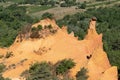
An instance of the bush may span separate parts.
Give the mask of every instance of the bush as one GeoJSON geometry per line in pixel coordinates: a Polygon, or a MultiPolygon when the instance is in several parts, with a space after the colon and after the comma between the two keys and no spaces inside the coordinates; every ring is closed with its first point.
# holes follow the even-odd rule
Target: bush
{"type": "Polygon", "coordinates": [[[79,7],[78,5],[78,8],[85,9],[86,7],[86,3],[82,3],[79,7]]]}
{"type": "Polygon", "coordinates": [[[61,7],[67,7],[69,6],[65,3],[61,3],[60,6],[61,7]]]}
{"type": "Polygon", "coordinates": [[[52,25],[48,25],[48,28],[51,29],[52,29],[52,25]]]}
{"type": "Polygon", "coordinates": [[[37,28],[36,27],[32,27],[31,31],[33,32],[37,30],[37,28]]]}
{"type": "Polygon", "coordinates": [[[87,80],[88,78],[87,72],[89,72],[84,68],[82,68],[76,75],[76,80],[87,80]]]}
{"type": "Polygon", "coordinates": [[[65,2],[60,4],[61,7],[70,7],[75,5],[76,4],[76,0],[64,0],[65,2]]]}
{"type": "Polygon", "coordinates": [[[58,74],[58,71],[61,75],[61,71],[58,70],[62,70],[62,73],[67,73],[64,75],[62,75],[63,79],[62,80],[74,80],[69,76],[70,75],[66,72],[70,70],[68,69],[71,69],[74,65],[75,67],[75,64],[72,59],[65,59],[59,62],[54,65],[53,65],[49,62],[42,62],[38,63],[38,62],[31,65],[29,69],[30,70],[25,70],[21,75],[21,76],[26,78],[26,80],[61,80],[61,78],[62,77],[57,76],[56,71],[58,74]]]}
{"type": "Polygon", "coordinates": [[[59,74],[57,75],[62,74],[63,74],[67,72],[68,71],[70,71],[68,70],[72,68],[76,65],[75,64],[72,59],[65,59],[61,61],[56,64],[56,74],[59,74]]]}
{"type": "Polygon", "coordinates": [[[5,69],[5,65],[1,63],[0,64],[0,73],[2,73],[5,69]]]}
{"type": "Polygon", "coordinates": [[[42,25],[38,25],[37,28],[39,31],[42,30],[42,25]]]}
{"type": "Polygon", "coordinates": [[[51,70],[52,72],[51,68],[52,69],[50,64],[46,62],[43,62],[39,63],[35,63],[32,65],[31,66],[29,70],[24,72],[25,75],[26,73],[26,80],[51,80],[52,78],[52,74],[51,70]]]}
{"type": "Polygon", "coordinates": [[[53,19],[53,14],[47,12],[43,14],[41,19],[47,19],[45,18],[53,19]]]}

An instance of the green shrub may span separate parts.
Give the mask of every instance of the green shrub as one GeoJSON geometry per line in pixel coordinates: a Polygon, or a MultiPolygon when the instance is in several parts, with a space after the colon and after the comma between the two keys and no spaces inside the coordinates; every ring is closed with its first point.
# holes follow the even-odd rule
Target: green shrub
{"type": "Polygon", "coordinates": [[[69,6],[65,3],[61,3],[60,6],[63,7],[67,7],[69,6]]]}
{"type": "Polygon", "coordinates": [[[60,77],[55,73],[57,72],[58,73],[59,72],[61,74],[61,71],[57,70],[63,68],[63,72],[62,73],[67,73],[64,75],[62,75],[63,79],[62,80],[74,80],[69,76],[70,75],[66,72],[70,70],[68,69],[71,69],[74,65],[75,67],[75,64],[72,59],[65,59],[59,62],[54,65],[53,65],[49,62],[42,62],[38,63],[38,62],[31,65],[29,69],[30,70],[25,70],[21,75],[21,77],[25,77],[26,79],[27,80],[61,80],[61,77],[60,77]]]}
{"type": "Polygon", "coordinates": [[[86,7],[86,3],[82,3],[79,7],[78,5],[78,8],[85,9],[86,7]]]}
{"type": "Polygon", "coordinates": [[[52,25],[48,25],[48,28],[51,29],[52,29],[52,25]]]}
{"type": "Polygon", "coordinates": [[[50,64],[46,62],[43,62],[39,63],[35,63],[32,65],[31,66],[29,70],[23,73],[27,75],[27,78],[25,79],[30,80],[51,80],[52,78],[52,74],[51,70],[52,72],[51,68],[52,69],[50,64]]]}
{"type": "Polygon", "coordinates": [[[65,2],[60,4],[61,7],[70,7],[75,5],[76,4],[76,0],[64,0],[65,2]]]}
{"type": "Polygon", "coordinates": [[[33,32],[37,30],[37,28],[36,27],[32,27],[31,30],[33,32]]]}
{"type": "Polygon", "coordinates": [[[1,63],[0,64],[0,73],[2,73],[5,69],[5,65],[1,63]]]}
{"type": "Polygon", "coordinates": [[[68,70],[69,72],[69,69],[73,68],[75,65],[75,61],[74,63],[72,59],[65,59],[61,61],[56,64],[56,74],[59,74],[57,75],[62,74],[63,74],[67,72],[68,70]]]}
{"type": "Polygon", "coordinates": [[[76,75],[76,80],[87,80],[88,78],[87,72],[88,72],[86,68],[85,70],[84,66],[76,75]]]}
{"type": "Polygon", "coordinates": [[[42,25],[38,25],[37,28],[39,31],[42,30],[42,25]]]}
{"type": "Polygon", "coordinates": [[[53,14],[52,14],[48,12],[47,12],[43,14],[41,19],[47,19],[45,18],[53,19],[53,14]]]}

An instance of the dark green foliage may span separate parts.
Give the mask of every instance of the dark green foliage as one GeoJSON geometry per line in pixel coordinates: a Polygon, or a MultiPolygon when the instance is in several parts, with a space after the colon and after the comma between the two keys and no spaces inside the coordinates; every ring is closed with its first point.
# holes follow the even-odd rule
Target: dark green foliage
{"type": "Polygon", "coordinates": [[[0,2],[5,2],[5,0],[0,0],[0,2]]]}
{"type": "Polygon", "coordinates": [[[68,7],[66,3],[61,3],[60,6],[63,7],[68,7]]]}
{"type": "Polygon", "coordinates": [[[37,31],[41,31],[42,29],[42,25],[38,25],[37,27],[32,27],[31,30],[32,32],[37,31]]]}
{"type": "Polygon", "coordinates": [[[86,7],[86,3],[83,3],[79,5],[78,8],[85,9],[86,7]]]}
{"type": "Polygon", "coordinates": [[[72,59],[65,59],[59,62],[54,65],[49,62],[44,62],[38,63],[38,62],[31,65],[31,68],[30,66],[29,70],[24,71],[21,75],[21,76],[26,78],[28,80],[73,80],[69,75],[68,73],[67,73],[69,69],[74,68],[72,67],[76,65],[75,64],[72,59]],[[59,72],[57,70],[58,67],[60,69],[61,68],[65,69],[63,71],[64,74],[65,72],[64,76],[62,73],[61,77],[57,76],[59,75],[55,73],[59,72]],[[62,67],[59,66],[62,65],[62,67]],[[63,77],[63,79],[60,78],[63,77]]]}
{"type": "Polygon", "coordinates": [[[115,51],[111,51],[108,55],[108,57],[112,65],[117,66],[118,66],[118,69],[120,69],[120,61],[119,63],[120,59],[120,51],[118,50],[113,50],[115,51]]]}
{"type": "Polygon", "coordinates": [[[56,72],[58,75],[61,74],[65,74],[67,71],[75,66],[75,64],[72,59],[65,59],[61,61],[56,64],[56,72]]]}
{"type": "Polygon", "coordinates": [[[48,25],[48,28],[51,29],[52,29],[52,25],[48,25]]]}
{"type": "MultiPolygon", "coordinates": [[[[58,1],[58,3],[62,1],[52,0],[24,0],[23,4],[24,3],[25,4],[29,4],[42,5],[51,6],[55,6],[55,3],[56,5],[58,1]]],[[[62,0],[66,3],[63,3],[62,2],[61,7],[69,7],[75,5],[76,1],[77,0],[62,0]]]]}
{"type": "Polygon", "coordinates": [[[40,5],[44,5],[49,6],[50,5],[51,6],[55,6],[56,1],[54,0],[24,0],[24,2],[22,3],[27,4],[31,4],[40,5]]]}
{"type": "Polygon", "coordinates": [[[49,0],[49,4],[52,6],[55,6],[56,2],[57,1],[52,0],[50,2],[49,0]]]}
{"type": "Polygon", "coordinates": [[[88,73],[87,69],[83,68],[76,74],[76,80],[87,80],[88,78],[87,71],[88,73]]]}
{"type": "Polygon", "coordinates": [[[71,33],[73,31],[76,37],[77,36],[80,38],[78,39],[83,39],[87,31],[88,25],[89,25],[90,15],[85,13],[77,13],[73,15],[68,15],[63,18],[62,20],[57,21],[58,24],[61,28],[62,25],[66,25],[68,28],[68,33],[71,33]]]}
{"type": "Polygon", "coordinates": [[[31,30],[33,32],[39,30],[35,27],[32,27],[31,30]]]}
{"type": "Polygon", "coordinates": [[[49,26],[45,26],[44,29],[52,29],[52,25],[47,25],[49,26]]]}
{"type": "Polygon", "coordinates": [[[51,70],[52,72],[51,64],[50,64],[46,62],[42,62],[40,63],[36,63],[32,65],[31,66],[29,70],[24,72],[25,73],[22,73],[27,75],[25,76],[27,79],[28,80],[51,80],[52,78],[52,74],[51,70]]]}
{"type": "Polygon", "coordinates": [[[32,23],[34,21],[31,17],[26,14],[26,8],[21,6],[16,6],[18,5],[14,4],[10,6],[3,8],[5,7],[0,7],[0,46],[3,47],[7,47],[11,45],[14,41],[18,33],[23,26],[24,25],[30,23],[32,23]]]}
{"type": "Polygon", "coordinates": [[[53,19],[53,14],[47,12],[43,14],[41,19],[47,19],[45,18],[53,19]]]}
{"type": "Polygon", "coordinates": [[[38,25],[37,27],[39,31],[42,30],[42,25],[38,25]]]}
{"type": "Polygon", "coordinates": [[[1,63],[0,64],[0,75],[5,69],[5,65],[1,63]]]}
{"type": "Polygon", "coordinates": [[[72,6],[76,4],[76,0],[63,0],[64,2],[65,3],[61,3],[60,6],[63,7],[68,7],[72,6]]]}

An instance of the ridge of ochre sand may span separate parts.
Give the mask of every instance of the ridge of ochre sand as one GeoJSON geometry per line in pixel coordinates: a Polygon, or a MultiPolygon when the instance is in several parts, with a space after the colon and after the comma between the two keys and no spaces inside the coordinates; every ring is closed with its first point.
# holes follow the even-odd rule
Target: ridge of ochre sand
{"type": "MultiPolygon", "coordinates": [[[[53,64],[60,60],[67,58],[69,58],[73,59],[76,64],[76,65],[73,69],[69,70],[71,71],[70,74],[71,76],[75,77],[76,73],[83,67],[87,68],[89,77],[88,80],[118,80],[117,77],[117,69],[114,65],[113,68],[110,64],[106,54],[103,49],[102,36],[102,34],[99,35],[96,31],[95,24],[96,26],[96,21],[92,20],[90,21],[90,25],[88,31],[88,33],[83,40],[78,40],[77,37],[74,37],[74,33],[73,32],[70,34],[67,33],[67,28],[64,26],[61,28],[60,29],[54,20],[46,19],[45,19],[31,26],[33,27],[37,27],[35,26],[41,25],[44,27],[45,25],[49,25],[51,24],[53,28],[57,29],[57,33],[56,33],[53,35],[51,35],[43,39],[31,39],[23,40],[22,42],[18,42],[17,44],[16,40],[18,40],[18,38],[16,38],[15,42],[9,48],[5,48],[5,49],[0,48],[0,52],[2,52],[2,54],[6,54],[7,51],[12,51],[14,55],[14,56],[8,59],[4,60],[4,64],[8,66],[12,64],[16,64],[20,62],[21,60],[26,59],[28,59],[22,65],[18,65],[15,69],[11,69],[4,72],[3,75],[5,77],[15,78],[19,78],[21,73],[25,70],[28,69],[29,69],[30,64],[31,64],[37,61],[39,62],[44,61],[49,61],[53,63],[53,64]],[[41,55],[37,55],[37,54],[33,52],[36,51],[40,48],[46,47],[44,48],[49,49],[46,53],[45,53],[41,55]],[[91,55],[93,56],[89,59],[85,58],[88,56],[89,56],[91,55]]],[[[0,62],[3,62],[3,60],[0,60],[0,62]]]]}

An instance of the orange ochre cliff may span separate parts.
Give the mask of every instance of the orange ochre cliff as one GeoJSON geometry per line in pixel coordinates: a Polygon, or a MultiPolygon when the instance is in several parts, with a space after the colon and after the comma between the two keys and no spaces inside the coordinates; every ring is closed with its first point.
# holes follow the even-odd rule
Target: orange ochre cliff
{"type": "Polygon", "coordinates": [[[117,67],[115,66],[111,66],[107,57],[107,55],[105,51],[103,49],[102,34],[98,34],[95,27],[96,25],[96,20],[92,19],[91,19],[87,35],[85,37],[83,40],[78,40],[78,38],[76,37],[74,37],[74,33],[73,32],[70,34],[67,33],[67,27],[64,26],[61,28],[60,29],[54,20],[46,19],[44,19],[37,23],[31,26],[33,27],[37,27],[38,25],[42,25],[42,27],[44,27],[50,25],[54,28],[57,32],[53,34],[47,34],[47,31],[44,31],[40,34],[43,34],[43,37],[41,38],[36,39],[26,38],[22,36],[20,37],[23,37],[21,41],[19,38],[19,36],[18,36],[13,44],[8,48],[0,48],[0,53],[4,55],[8,52],[12,52],[13,56],[7,59],[0,59],[0,62],[5,64],[9,69],[4,72],[3,75],[4,77],[8,77],[13,79],[11,80],[23,80],[21,79],[20,78],[20,74],[27,69],[29,69],[30,65],[35,62],[38,61],[38,62],[45,61],[49,61],[53,63],[53,64],[60,60],[62,60],[66,58],[70,58],[73,59],[76,64],[76,66],[70,70],[70,75],[74,77],[79,70],[83,67],[87,68],[89,77],[88,80],[118,80],[117,71],[117,67]],[[9,68],[11,67],[9,66],[13,64],[16,65],[16,68],[9,68]],[[22,65],[20,65],[20,61],[23,61],[22,65]],[[89,59],[86,57],[90,57],[89,59]]]}

